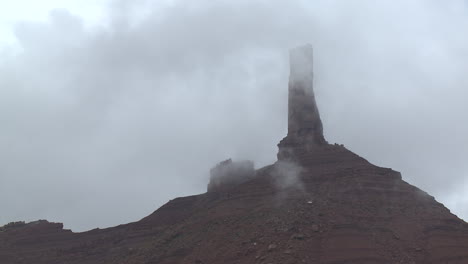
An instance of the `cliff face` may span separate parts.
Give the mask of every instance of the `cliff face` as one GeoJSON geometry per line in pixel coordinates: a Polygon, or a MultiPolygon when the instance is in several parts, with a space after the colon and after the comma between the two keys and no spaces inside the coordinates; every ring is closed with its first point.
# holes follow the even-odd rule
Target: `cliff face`
{"type": "MultiPolygon", "coordinates": [[[[320,118],[311,89],[300,101],[295,95],[289,97],[289,134],[279,143],[278,163],[253,171],[249,162],[242,163],[223,162],[212,170],[212,179],[207,193],[193,196],[174,199],[138,222],[102,230],[95,230],[76,234],[62,229],[61,225],[42,221],[25,225],[14,225],[0,230],[0,263],[152,263],[156,264],[193,263],[376,263],[450,263],[457,264],[468,263],[468,224],[458,218],[431,196],[402,180],[400,173],[374,165],[340,145],[327,144],[323,136],[320,118]],[[312,108],[313,114],[305,115],[312,108]]],[[[290,83],[290,91],[299,89],[290,83]]],[[[303,70],[300,75],[312,72],[303,70]]]]}

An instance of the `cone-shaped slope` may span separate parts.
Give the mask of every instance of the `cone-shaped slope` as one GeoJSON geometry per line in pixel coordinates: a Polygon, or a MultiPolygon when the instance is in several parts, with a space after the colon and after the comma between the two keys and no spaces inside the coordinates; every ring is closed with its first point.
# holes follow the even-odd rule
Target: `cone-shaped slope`
{"type": "Polygon", "coordinates": [[[325,145],[313,154],[305,155],[299,163],[281,161],[256,171],[254,177],[238,185],[211,191],[201,195],[174,199],[147,217],[138,222],[113,228],[75,234],[48,223],[33,224],[11,228],[0,233],[0,260],[5,263],[253,263],[468,263],[468,226],[427,194],[401,180],[400,173],[375,166],[341,146],[325,145]]]}

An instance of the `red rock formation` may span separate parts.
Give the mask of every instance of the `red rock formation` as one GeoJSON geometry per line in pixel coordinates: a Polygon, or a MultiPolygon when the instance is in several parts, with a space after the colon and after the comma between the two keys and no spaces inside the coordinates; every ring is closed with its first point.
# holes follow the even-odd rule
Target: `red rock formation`
{"type": "MultiPolygon", "coordinates": [[[[318,111],[314,111],[313,118],[290,116],[291,126],[287,136],[280,144],[280,162],[257,170],[253,176],[235,178],[237,169],[231,170],[232,162],[228,160],[212,170],[212,181],[208,193],[174,199],[140,221],[102,230],[97,229],[82,233],[74,233],[62,229],[61,225],[41,221],[29,224],[17,223],[0,229],[0,263],[48,264],[52,263],[85,264],[109,263],[116,264],[196,264],[313,263],[336,264],[340,263],[379,264],[405,263],[410,264],[468,264],[468,224],[458,218],[430,195],[403,181],[399,172],[375,166],[342,146],[327,144],[323,138],[318,111]],[[297,184],[278,184],[278,177],[285,177],[292,170],[297,184]],[[286,172],[278,169],[282,163],[293,164],[286,172]],[[281,152],[288,148],[292,155],[282,157],[281,152]],[[294,166],[300,166],[300,170],[293,170],[294,166]]],[[[290,109],[299,109],[299,116],[305,111],[298,105],[314,106],[309,99],[313,98],[308,93],[306,102],[294,97],[290,101],[290,109]]]]}
{"type": "Polygon", "coordinates": [[[318,145],[323,145],[327,143],[323,134],[323,128],[320,116],[316,102],[313,87],[313,50],[310,44],[290,50],[290,69],[288,101],[288,135],[278,144],[279,150],[278,155],[278,159],[293,159],[297,152],[301,152],[305,150],[309,151],[318,145]]]}

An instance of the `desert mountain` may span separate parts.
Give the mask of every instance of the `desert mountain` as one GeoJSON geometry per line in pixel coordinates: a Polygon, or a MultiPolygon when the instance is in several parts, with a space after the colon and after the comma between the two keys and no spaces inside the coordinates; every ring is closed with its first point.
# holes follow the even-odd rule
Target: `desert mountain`
{"type": "Polygon", "coordinates": [[[62,224],[39,221],[28,223],[12,223],[0,228],[0,263],[51,264],[66,263],[95,264],[99,263],[154,264],[207,264],[262,263],[266,264],[319,263],[380,263],[468,264],[468,225],[428,194],[402,180],[400,173],[391,169],[376,166],[341,145],[329,144],[324,137],[322,125],[313,90],[312,46],[306,45],[290,50],[290,71],[288,107],[288,135],[279,143],[278,161],[271,165],[255,170],[252,162],[225,160],[211,170],[211,179],[206,193],[172,200],[138,222],[80,233],[64,230],[62,224]]]}

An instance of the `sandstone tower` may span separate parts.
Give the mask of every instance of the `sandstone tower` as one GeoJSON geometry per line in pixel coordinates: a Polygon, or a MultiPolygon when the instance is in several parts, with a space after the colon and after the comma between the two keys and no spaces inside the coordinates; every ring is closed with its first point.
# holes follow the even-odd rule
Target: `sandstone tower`
{"type": "Polygon", "coordinates": [[[323,135],[323,128],[315,98],[313,87],[313,47],[309,44],[302,46],[290,50],[290,67],[288,105],[288,134],[278,145],[279,148],[278,159],[292,159],[301,153],[311,151],[314,147],[326,144],[327,143],[323,135]]]}

